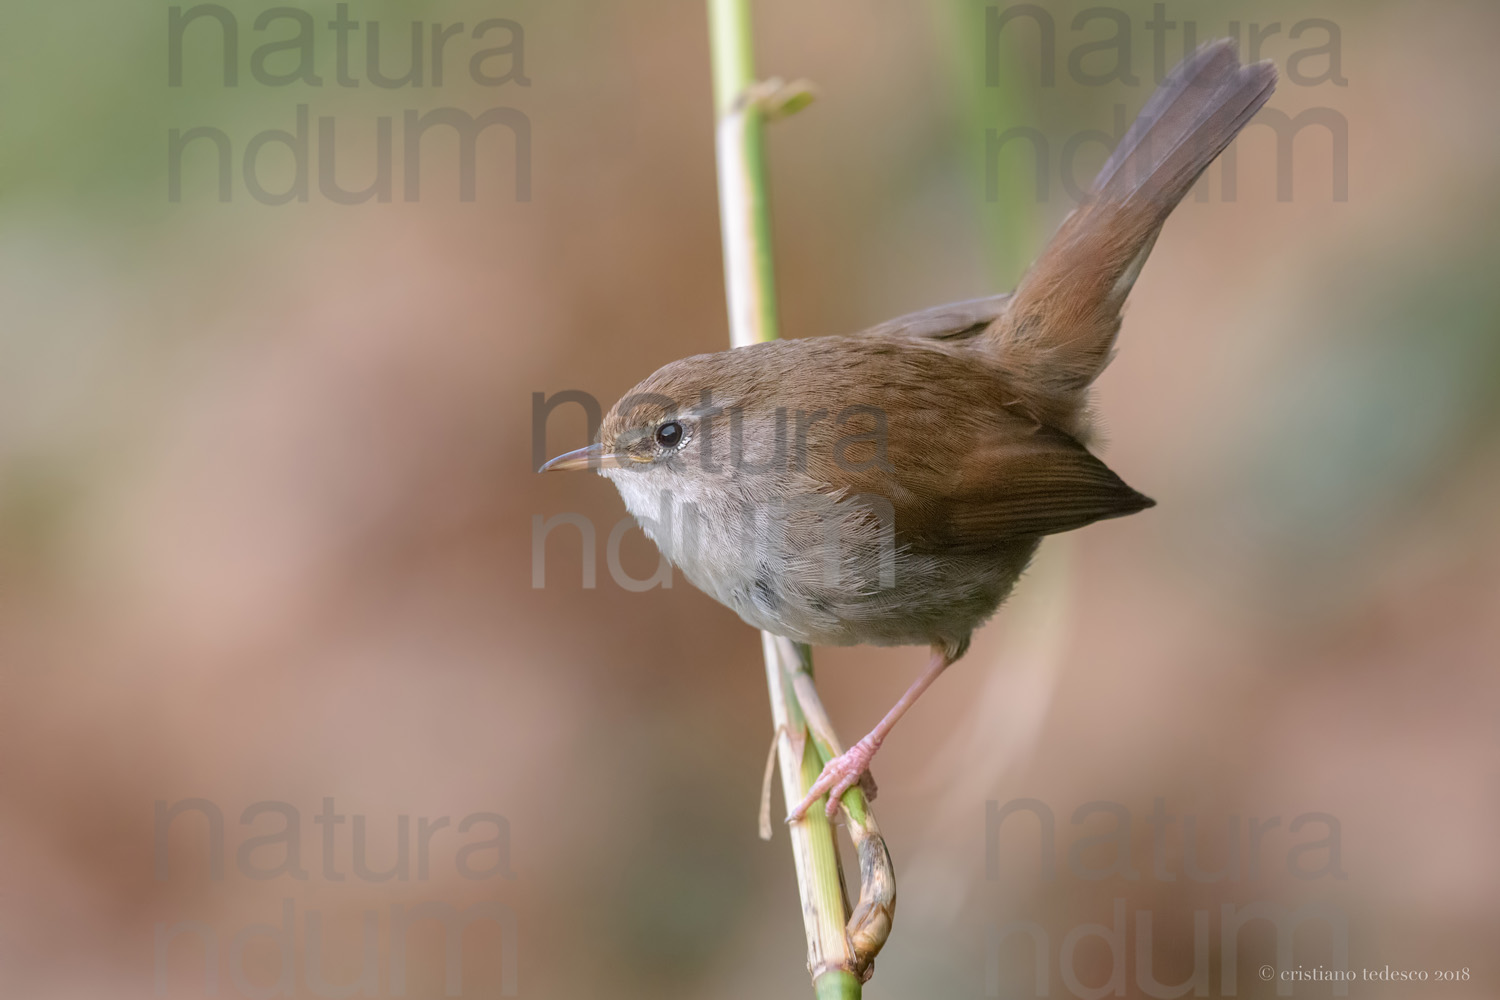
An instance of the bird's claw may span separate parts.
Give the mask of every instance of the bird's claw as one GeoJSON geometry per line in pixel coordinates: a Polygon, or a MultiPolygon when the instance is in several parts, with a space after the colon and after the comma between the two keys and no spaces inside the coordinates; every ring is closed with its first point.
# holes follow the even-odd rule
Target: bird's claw
{"type": "Polygon", "coordinates": [[[819,797],[829,795],[824,814],[831,820],[837,814],[842,794],[858,783],[873,797],[874,783],[868,776],[869,763],[875,752],[877,746],[863,739],[847,751],[828,762],[801,802],[792,810],[787,819],[789,823],[802,819],[819,797]]]}

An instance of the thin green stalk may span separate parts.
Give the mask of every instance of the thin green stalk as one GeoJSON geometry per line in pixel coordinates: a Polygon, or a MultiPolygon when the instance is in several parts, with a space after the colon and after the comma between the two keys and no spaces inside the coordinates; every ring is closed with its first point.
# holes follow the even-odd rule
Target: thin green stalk
{"type": "MultiPolygon", "coordinates": [[[[720,206],[731,343],[737,347],[777,339],[778,329],[764,145],[765,120],[798,109],[810,99],[807,87],[755,79],[749,0],[707,0],[715,97],[720,206]]],[[[842,798],[861,857],[861,902],[851,927],[833,826],[815,806],[803,820],[789,825],[808,948],[808,965],[818,1000],[858,1000],[873,956],[888,935],[895,894],[888,855],[860,792],[853,789],[842,798]],[[876,886],[877,906],[866,901],[866,886],[876,886]]],[[[838,746],[811,680],[810,661],[802,655],[785,656],[778,638],[763,632],[763,646],[781,779],[788,809],[798,803],[838,746]]]]}
{"type": "MultiPolygon", "coordinates": [[[[848,935],[855,954],[856,970],[865,975],[890,934],[894,921],[896,890],[892,861],[862,787],[857,785],[844,792],[841,800],[850,835],[855,847],[860,871],[860,895],[847,925],[848,935]]],[[[780,640],[784,665],[808,726],[811,742],[816,748],[821,763],[825,764],[843,752],[814,684],[810,647],[780,640]]]]}
{"type": "Polygon", "coordinates": [[[769,199],[764,150],[765,108],[755,96],[756,86],[749,0],[708,0],[716,118],[719,124],[720,205],[733,346],[778,339],[779,333],[771,235],[769,199]]]}
{"type": "MultiPolygon", "coordinates": [[[[846,932],[846,906],[843,875],[832,826],[820,808],[813,808],[803,820],[789,826],[808,949],[808,965],[815,987],[829,973],[854,969],[858,964],[846,932]]],[[[788,812],[802,797],[821,773],[823,761],[813,742],[806,737],[808,726],[803,709],[785,671],[778,644],[784,641],[763,631],[763,645],[784,797],[788,812]]],[[[847,996],[859,997],[858,990],[847,996]]]]}

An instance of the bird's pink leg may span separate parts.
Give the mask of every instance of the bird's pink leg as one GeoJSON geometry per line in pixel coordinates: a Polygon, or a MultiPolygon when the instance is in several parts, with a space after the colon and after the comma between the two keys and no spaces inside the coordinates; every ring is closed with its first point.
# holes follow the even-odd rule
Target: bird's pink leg
{"type": "Polygon", "coordinates": [[[921,695],[953,661],[944,649],[934,647],[932,659],[925,670],[870,733],[841,755],[828,762],[804,798],[788,816],[788,822],[800,820],[819,797],[828,793],[826,814],[831,820],[838,810],[841,794],[860,780],[875,753],[896,724],[921,695]]]}

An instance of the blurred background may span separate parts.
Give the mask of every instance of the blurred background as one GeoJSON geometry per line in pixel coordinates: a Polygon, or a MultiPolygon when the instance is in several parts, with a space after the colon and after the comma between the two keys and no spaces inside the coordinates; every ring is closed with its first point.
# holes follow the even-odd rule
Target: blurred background
{"type": "MultiPolygon", "coordinates": [[[[342,67],[334,3],[308,3],[310,56],[294,46],[298,20],[237,0],[186,23],[176,86],[169,5],[92,2],[7,4],[0,14],[0,995],[22,998],[320,995],[725,998],[810,995],[789,846],[757,839],[755,821],[770,727],[757,635],[684,581],[638,594],[618,584],[603,551],[624,506],[604,480],[533,474],[533,394],[585,390],[605,405],[663,362],[726,346],[705,14],[700,2],[351,2],[342,67]],[[473,201],[461,200],[458,142],[437,127],[422,142],[420,188],[408,198],[407,113],[517,111],[479,137],[473,201]],[[461,983],[447,982],[444,928],[412,912],[499,903],[460,934],[461,983]],[[391,197],[344,205],[326,194],[379,182],[381,119],[391,128],[391,197]],[[534,518],[581,514],[596,534],[558,526],[534,565],[534,518]],[[278,130],[294,134],[306,105],[305,181],[278,130]],[[236,30],[236,85],[225,86],[225,26],[236,30]],[[187,146],[172,187],[172,136],[203,128],[187,146]],[[425,72],[406,85],[416,20],[425,72]],[[381,86],[363,47],[378,32],[381,86]]],[[[1160,506],[1050,541],[1014,599],[903,724],[875,762],[901,908],[867,996],[1138,996],[1191,976],[1200,950],[1210,995],[1273,996],[1256,967],[1332,967],[1345,934],[1350,968],[1466,972],[1466,982],[1350,983],[1350,997],[1496,996],[1500,817],[1500,285],[1499,8],[1467,2],[1286,2],[1043,4],[1028,14],[982,4],[764,0],[755,11],[761,73],[813,79],[822,96],[769,138],[783,326],[789,337],[851,332],[904,311],[1010,288],[1108,146],[1185,44],[1234,32],[1287,73],[1272,103],[1283,133],[1258,122],[1170,222],[1131,300],[1118,358],[1097,387],[1109,464],[1160,506]],[[1314,907],[1282,955],[1270,923],[1235,926],[1254,903],[1314,907]]],[[[823,697],[847,741],[871,727],[924,662],[921,649],[821,651],[823,697]]],[[[586,443],[582,410],[560,406],[545,431],[549,454],[586,443]]],[[[618,555],[624,571],[647,578],[656,554],[633,530],[618,555]]],[[[1327,982],[1297,985],[1296,996],[1339,996],[1327,982]]]]}

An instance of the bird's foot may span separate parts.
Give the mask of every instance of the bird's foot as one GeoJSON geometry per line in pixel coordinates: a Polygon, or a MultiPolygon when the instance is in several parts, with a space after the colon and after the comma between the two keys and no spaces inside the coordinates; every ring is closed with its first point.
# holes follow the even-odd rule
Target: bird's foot
{"type": "Polygon", "coordinates": [[[865,784],[869,763],[880,744],[867,736],[859,741],[846,752],[828,762],[804,798],[788,815],[788,823],[802,819],[818,798],[825,794],[829,795],[825,813],[830,820],[837,814],[842,794],[857,783],[873,791],[873,782],[865,784]]]}

